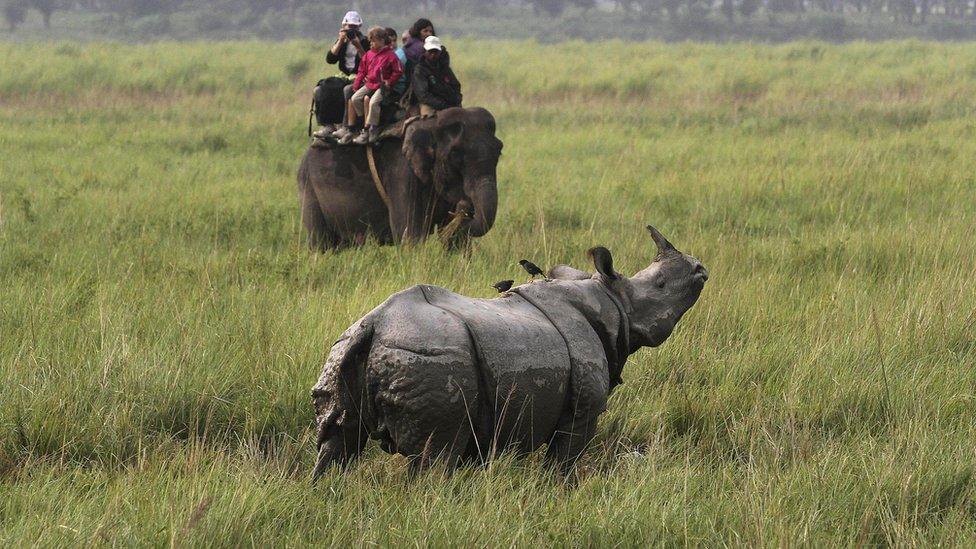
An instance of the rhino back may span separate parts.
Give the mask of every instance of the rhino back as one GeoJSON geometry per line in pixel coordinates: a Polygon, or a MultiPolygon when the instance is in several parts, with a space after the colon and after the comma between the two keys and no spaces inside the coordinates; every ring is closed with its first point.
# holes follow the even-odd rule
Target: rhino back
{"type": "Polygon", "coordinates": [[[611,386],[608,350],[614,354],[617,332],[608,332],[607,327],[619,324],[619,312],[603,291],[588,280],[582,283],[575,281],[562,281],[540,282],[520,286],[514,290],[519,296],[543,312],[563,337],[570,356],[571,376],[569,407],[574,415],[595,417],[604,411],[611,386]],[[587,318],[581,310],[588,310],[595,317],[587,318]]]}
{"type": "Polygon", "coordinates": [[[433,306],[452,315],[463,323],[473,343],[476,358],[485,388],[485,393],[482,403],[491,419],[496,444],[505,445],[514,444],[527,452],[550,440],[565,406],[570,374],[570,356],[565,339],[543,312],[516,294],[490,300],[469,298],[432,286],[422,286],[426,300],[433,306]]]}

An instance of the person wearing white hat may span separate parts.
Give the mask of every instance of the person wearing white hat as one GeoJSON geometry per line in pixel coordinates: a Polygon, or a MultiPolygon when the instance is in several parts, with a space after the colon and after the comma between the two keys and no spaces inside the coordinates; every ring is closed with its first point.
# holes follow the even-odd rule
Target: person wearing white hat
{"type": "Polygon", "coordinates": [[[337,64],[340,71],[347,76],[355,76],[361,56],[366,52],[365,38],[360,31],[363,21],[359,13],[355,11],[349,11],[344,17],[336,40],[326,55],[326,62],[330,64],[337,64]]]}
{"type": "Polygon", "coordinates": [[[442,52],[444,49],[440,39],[436,36],[430,36],[425,39],[424,44],[424,48],[425,52],[435,50],[442,52]]]}
{"type": "MultiPolygon", "coordinates": [[[[367,50],[367,40],[360,30],[363,24],[362,18],[357,11],[348,11],[343,18],[337,38],[335,42],[326,54],[326,63],[331,64],[337,64],[340,71],[348,77],[353,78],[357,73],[360,62],[367,50]]],[[[317,137],[325,137],[335,132],[336,127],[322,126],[313,134],[317,137]]],[[[347,104],[353,93],[351,83],[343,89],[344,104],[347,104]]]]}
{"type": "Polygon", "coordinates": [[[460,107],[462,102],[461,85],[450,66],[450,59],[445,53],[441,40],[436,36],[428,36],[424,42],[424,53],[414,70],[413,77],[413,93],[420,107],[421,116],[429,116],[437,111],[452,107],[460,107]]]}

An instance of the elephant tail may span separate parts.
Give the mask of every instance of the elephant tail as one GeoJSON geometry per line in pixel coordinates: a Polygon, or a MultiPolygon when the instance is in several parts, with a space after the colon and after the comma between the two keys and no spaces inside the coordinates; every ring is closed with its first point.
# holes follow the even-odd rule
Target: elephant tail
{"type": "Polygon", "coordinates": [[[298,193],[300,198],[301,197],[309,181],[309,162],[308,153],[306,152],[301,161],[297,174],[298,193]]]}
{"type": "Polygon", "coordinates": [[[374,331],[371,315],[367,315],[348,328],[332,347],[319,379],[311,392],[312,401],[316,416],[317,444],[318,456],[313,475],[314,481],[332,465],[344,465],[359,455],[368,437],[367,420],[360,412],[371,407],[363,403],[365,387],[365,363],[371,347],[374,331]]]}

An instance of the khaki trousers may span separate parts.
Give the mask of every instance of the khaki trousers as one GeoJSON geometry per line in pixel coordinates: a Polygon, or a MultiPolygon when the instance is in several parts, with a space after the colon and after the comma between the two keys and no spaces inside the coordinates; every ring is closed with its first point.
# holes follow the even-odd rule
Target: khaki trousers
{"type": "Polygon", "coordinates": [[[361,116],[365,113],[364,100],[368,96],[370,99],[369,116],[365,123],[370,126],[376,126],[379,122],[381,110],[380,104],[383,98],[381,89],[374,90],[370,90],[364,85],[352,95],[351,100],[357,115],[361,116]]]}

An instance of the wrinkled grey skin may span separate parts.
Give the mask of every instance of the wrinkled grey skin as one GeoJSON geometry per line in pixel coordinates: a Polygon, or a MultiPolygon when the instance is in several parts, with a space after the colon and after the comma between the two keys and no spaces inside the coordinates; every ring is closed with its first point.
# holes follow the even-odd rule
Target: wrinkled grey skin
{"type": "Polygon", "coordinates": [[[650,265],[628,279],[614,271],[609,252],[602,260],[595,254],[596,275],[559,265],[549,273],[553,280],[523,284],[494,299],[467,298],[434,286],[419,285],[397,293],[347,329],[336,342],[311,393],[316,415],[319,453],[315,471],[316,478],[332,465],[343,465],[360,454],[368,438],[378,439],[384,451],[406,455],[414,466],[423,466],[427,458],[438,457],[453,465],[484,460],[503,448],[525,453],[549,442],[549,454],[565,467],[571,465],[594,435],[596,424],[630,354],[645,346],[657,347],[666,340],[684,313],[695,303],[708,276],[700,261],[678,251],[654,228],[649,227],[659,251],[650,265]]]}
{"type": "Polygon", "coordinates": [[[490,112],[481,108],[453,108],[438,112],[436,117],[417,120],[408,125],[404,137],[384,139],[374,146],[374,157],[379,176],[392,204],[392,211],[388,211],[372,179],[364,146],[344,146],[329,148],[310,147],[303,158],[298,174],[298,190],[303,222],[311,248],[321,250],[362,244],[369,235],[386,244],[423,240],[438,226],[445,226],[452,218],[451,212],[466,212],[459,230],[454,233],[456,239],[482,236],[493,226],[497,209],[497,184],[496,169],[503,143],[495,137],[495,121],[490,112]]]}

